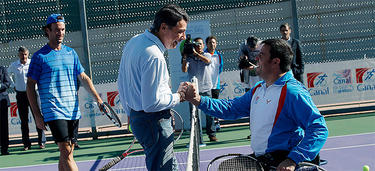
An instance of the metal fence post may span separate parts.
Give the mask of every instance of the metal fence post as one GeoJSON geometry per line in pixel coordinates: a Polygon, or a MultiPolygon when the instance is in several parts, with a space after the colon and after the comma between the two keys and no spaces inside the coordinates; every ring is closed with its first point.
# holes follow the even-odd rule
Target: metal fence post
{"type": "MultiPolygon", "coordinates": [[[[90,53],[89,46],[88,33],[87,24],[86,13],[85,0],[80,0],[79,3],[80,14],[81,28],[83,44],[83,48],[85,63],[86,65],[84,66],[86,70],[89,77],[93,80],[92,74],[91,63],[90,53]]],[[[95,121],[95,115],[94,117],[90,117],[91,121],[92,136],[94,140],[99,138],[98,137],[95,121]]]]}
{"type": "Polygon", "coordinates": [[[296,0],[291,0],[292,11],[293,27],[294,38],[299,40],[299,32],[298,17],[297,9],[296,0]]]}

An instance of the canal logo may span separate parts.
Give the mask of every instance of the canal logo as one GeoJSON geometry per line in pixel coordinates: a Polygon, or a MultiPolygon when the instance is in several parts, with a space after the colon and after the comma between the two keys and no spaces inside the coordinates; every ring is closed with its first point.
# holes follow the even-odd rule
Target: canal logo
{"type": "Polygon", "coordinates": [[[322,72],[315,72],[311,73],[307,73],[307,76],[308,88],[321,87],[327,86],[327,74],[322,72]]]}
{"type": "Polygon", "coordinates": [[[374,77],[375,71],[375,69],[369,68],[357,68],[356,71],[356,82],[359,83],[370,82],[374,82],[375,80],[375,75],[374,77]]]}
{"type": "Polygon", "coordinates": [[[10,111],[11,117],[17,117],[18,115],[17,116],[18,107],[16,102],[11,102],[10,111]]]}
{"type": "Polygon", "coordinates": [[[115,91],[111,92],[107,92],[107,100],[111,107],[112,105],[112,107],[115,106],[116,103],[117,105],[117,101],[115,100],[119,93],[117,92],[119,91],[115,91]]]}
{"type": "Polygon", "coordinates": [[[333,81],[334,85],[335,85],[352,84],[352,80],[351,71],[350,69],[347,69],[343,70],[337,71],[333,73],[333,81]]]}

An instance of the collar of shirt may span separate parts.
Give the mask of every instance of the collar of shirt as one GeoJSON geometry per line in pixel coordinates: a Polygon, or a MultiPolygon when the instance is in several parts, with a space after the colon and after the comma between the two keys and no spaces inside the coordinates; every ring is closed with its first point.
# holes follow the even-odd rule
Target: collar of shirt
{"type": "MultiPolygon", "coordinates": [[[[282,86],[286,84],[286,82],[293,78],[293,74],[291,70],[287,72],[285,73],[287,74],[285,74],[274,82],[271,86],[274,85],[282,85],[282,86]]],[[[266,82],[264,81],[261,82],[262,86],[265,86],[266,82]]]]}
{"type": "Polygon", "coordinates": [[[166,48],[159,38],[153,34],[148,30],[145,30],[145,36],[149,39],[154,42],[163,54],[166,54],[164,53],[168,50],[166,48]]]}
{"type": "Polygon", "coordinates": [[[25,64],[22,64],[19,59],[18,61],[17,59],[16,64],[17,65],[19,65],[17,66],[22,65],[26,65],[30,64],[30,59],[28,58],[25,64]]]}
{"type": "Polygon", "coordinates": [[[212,55],[212,56],[216,54],[217,56],[218,54],[216,50],[215,50],[213,54],[210,53],[207,48],[203,51],[210,54],[212,55]]]}

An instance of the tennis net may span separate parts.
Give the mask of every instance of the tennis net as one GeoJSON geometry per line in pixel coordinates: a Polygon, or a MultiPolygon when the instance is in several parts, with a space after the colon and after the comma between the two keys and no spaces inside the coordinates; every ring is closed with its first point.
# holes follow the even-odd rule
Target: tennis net
{"type": "MultiPolygon", "coordinates": [[[[199,165],[200,161],[199,149],[200,139],[200,135],[199,131],[200,131],[198,119],[198,112],[195,111],[197,110],[196,106],[192,105],[192,112],[191,125],[190,140],[189,145],[188,158],[186,171],[199,171],[200,167],[199,165]]],[[[192,81],[196,86],[197,90],[198,88],[198,82],[196,77],[194,77],[193,76],[192,81]]]]}

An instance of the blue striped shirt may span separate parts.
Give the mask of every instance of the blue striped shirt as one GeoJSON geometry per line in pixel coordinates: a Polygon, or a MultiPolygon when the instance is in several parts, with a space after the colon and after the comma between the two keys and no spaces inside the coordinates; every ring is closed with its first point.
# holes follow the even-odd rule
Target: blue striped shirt
{"type": "Polygon", "coordinates": [[[44,121],[46,122],[59,119],[72,120],[80,119],[81,115],[79,110],[77,86],[77,76],[85,71],[79,60],[77,53],[72,48],[62,45],[61,50],[54,50],[50,48],[48,44],[47,44],[33,55],[27,76],[37,81],[41,104],[41,110],[44,117],[44,121]]]}

